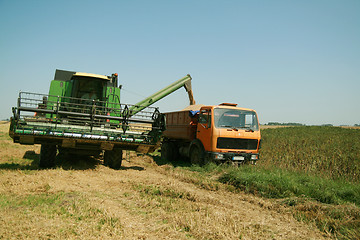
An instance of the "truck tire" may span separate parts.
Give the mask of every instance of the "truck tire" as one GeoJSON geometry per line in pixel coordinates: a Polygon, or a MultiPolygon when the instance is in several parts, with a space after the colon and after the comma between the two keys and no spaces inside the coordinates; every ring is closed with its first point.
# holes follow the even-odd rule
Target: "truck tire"
{"type": "Polygon", "coordinates": [[[122,156],[123,154],[122,149],[116,149],[115,147],[115,149],[107,151],[105,151],[104,156],[104,165],[116,170],[120,169],[120,168],[122,164],[122,156]]]}
{"type": "Polygon", "coordinates": [[[55,166],[55,160],[57,152],[57,148],[56,145],[45,144],[41,144],[40,156],[39,165],[40,168],[51,168],[55,166]]]}
{"type": "Polygon", "coordinates": [[[169,161],[171,162],[177,160],[178,156],[178,151],[175,144],[172,142],[164,142],[161,146],[161,159],[165,161],[169,161]]]}
{"type": "Polygon", "coordinates": [[[190,151],[190,158],[191,164],[197,165],[201,165],[200,166],[204,164],[204,153],[202,149],[196,145],[193,145],[190,151]]]}

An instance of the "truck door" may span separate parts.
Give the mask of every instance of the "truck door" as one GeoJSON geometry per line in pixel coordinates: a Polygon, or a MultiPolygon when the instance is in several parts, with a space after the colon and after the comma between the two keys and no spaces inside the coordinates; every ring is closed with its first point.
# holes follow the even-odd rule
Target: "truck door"
{"type": "Polygon", "coordinates": [[[198,123],[197,132],[197,138],[202,142],[205,149],[205,151],[211,151],[212,127],[211,128],[212,123],[211,112],[211,108],[208,109],[204,108],[206,109],[201,109],[200,111],[198,123]]]}

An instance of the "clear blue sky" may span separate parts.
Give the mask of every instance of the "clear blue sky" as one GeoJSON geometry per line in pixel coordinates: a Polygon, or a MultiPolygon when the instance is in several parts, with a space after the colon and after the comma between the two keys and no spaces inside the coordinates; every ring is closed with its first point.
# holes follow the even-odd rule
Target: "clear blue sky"
{"type": "MultiPolygon", "coordinates": [[[[360,0],[335,1],[329,0],[280,1],[202,0],[162,1],[158,0],[80,1],[38,1],[0,0],[0,120],[11,117],[11,107],[15,105],[19,90],[47,93],[56,68],[60,69],[109,75],[117,71],[123,86],[122,102],[134,104],[147,96],[189,73],[193,78],[193,88],[196,102],[200,104],[217,104],[223,102],[234,102],[243,107],[257,109],[261,124],[273,121],[286,122],[298,122],[306,124],[360,124],[360,0]]],[[[186,92],[182,89],[155,104],[163,112],[183,109],[188,103],[186,92]]]]}

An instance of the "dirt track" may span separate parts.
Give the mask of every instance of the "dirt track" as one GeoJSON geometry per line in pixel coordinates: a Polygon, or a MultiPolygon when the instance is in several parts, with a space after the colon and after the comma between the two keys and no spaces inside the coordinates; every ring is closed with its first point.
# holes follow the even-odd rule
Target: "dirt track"
{"type": "Polygon", "coordinates": [[[35,157],[39,152],[39,146],[14,147],[10,140],[1,140],[3,145],[10,146],[1,150],[0,156],[2,168],[0,172],[0,195],[18,198],[25,196],[43,194],[49,195],[61,193],[76,199],[61,202],[63,206],[69,202],[76,203],[80,198],[90,205],[89,209],[98,209],[108,219],[118,219],[117,224],[109,224],[109,228],[93,233],[88,230],[93,222],[90,218],[84,226],[82,221],[67,223],[59,216],[45,216],[33,212],[31,208],[27,210],[29,216],[37,216],[36,220],[29,220],[24,214],[22,209],[0,209],[0,222],[5,228],[0,229],[0,237],[9,238],[44,238],[49,235],[53,238],[72,238],[87,239],[91,238],[134,239],[323,239],[324,237],[316,228],[297,221],[287,211],[271,201],[240,193],[234,193],[229,191],[228,187],[217,182],[213,179],[204,179],[201,175],[168,165],[158,165],[150,156],[132,156],[130,162],[124,161],[122,169],[116,171],[100,165],[98,161],[93,161],[90,167],[80,170],[58,168],[50,170],[21,170],[21,166],[17,169],[6,169],[6,162],[10,162],[9,155],[22,156],[30,149],[35,149],[35,157]],[[71,225],[72,229],[76,229],[76,234],[68,233],[64,234],[61,230],[71,225]]]}

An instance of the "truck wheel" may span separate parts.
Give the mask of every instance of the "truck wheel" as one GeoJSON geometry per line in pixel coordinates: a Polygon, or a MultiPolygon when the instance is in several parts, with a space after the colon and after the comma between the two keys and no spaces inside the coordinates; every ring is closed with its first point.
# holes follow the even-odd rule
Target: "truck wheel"
{"type": "Polygon", "coordinates": [[[161,159],[165,161],[169,161],[171,162],[177,160],[178,156],[178,151],[176,146],[175,143],[171,142],[164,142],[161,146],[161,159]]]}
{"type": "Polygon", "coordinates": [[[104,165],[116,170],[120,169],[122,162],[122,156],[123,154],[122,149],[116,149],[115,147],[115,149],[107,151],[105,151],[104,156],[104,165]]]}
{"type": "Polygon", "coordinates": [[[190,160],[192,164],[198,165],[202,165],[204,164],[204,160],[203,153],[199,147],[197,146],[193,146],[191,149],[190,156],[190,160]]]}
{"type": "Polygon", "coordinates": [[[40,168],[51,168],[55,166],[55,158],[57,153],[57,149],[56,145],[45,144],[41,144],[40,156],[39,165],[40,168]]]}

